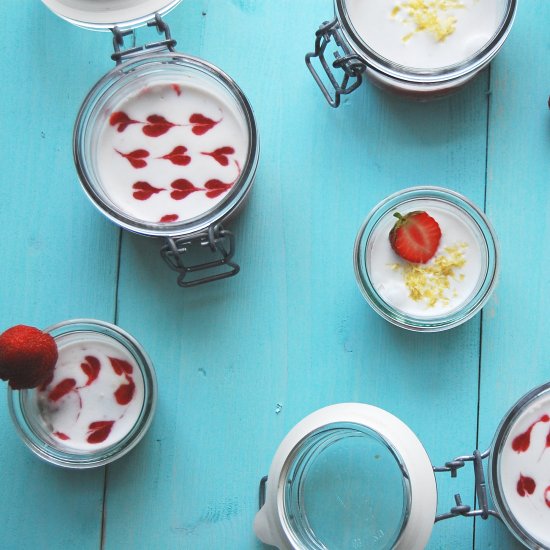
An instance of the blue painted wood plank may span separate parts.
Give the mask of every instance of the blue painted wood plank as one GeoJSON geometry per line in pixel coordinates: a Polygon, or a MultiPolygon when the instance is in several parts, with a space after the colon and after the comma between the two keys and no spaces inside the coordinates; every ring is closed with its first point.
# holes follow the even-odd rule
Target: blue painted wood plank
{"type": "MultiPolygon", "coordinates": [[[[157,366],[160,391],[158,413],[149,434],[133,453],[108,468],[105,535],[105,548],[262,548],[252,533],[259,478],[266,473],[278,443],[295,423],[312,410],[338,401],[357,400],[379,405],[400,416],[420,436],[435,464],[472,450],[476,442],[480,317],[446,334],[418,335],[395,329],[376,316],[362,299],[354,281],[351,256],[355,234],[370,208],[387,194],[411,185],[432,184],[455,188],[482,206],[485,194],[487,73],[455,97],[429,104],[410,103],[365,86],[334,111],[325,105],[302,60],[312,47],[314,29],[332,14],[331,2],[252,2],[247,0],[187,1],[168,16],[179,50],[206,58],[234,76],[253,103],[262,135],[262,156],[256,184],[246,209],[234,224],[242,272],[235,279],[186,292],[176,287],[174,277],[158,257],[159,242],[123,234],[117,321],[142,341],[157,366]]],[[[9,34],[2,35],[0,52],[6,75],[0,112],[1,159],[0,210],[8,228],[0,263],[2,326],[24,321],[42,326],[78,315],[114,320],[119,231],[92,208],[77,184],[69,148],[73,119],[87,90],[111,65],[109,36],[79,30],[54,17],[39,3],[8,2],[7,13],[14,13],[14,25],[32,37],[13,58],[9,34]]],[[[544,105],[549,78],[537,46],[548,48],[544,26],[546,7],[539,1],[539,10],[521,11],[510,40],[493,66],[489,143],[488,213],[495,223],[504,253],[500,286],[483,319],[480,446],[487,442],[504,411],[521,393],[548,377],[545,358],[545,259],[524,244],[535,230],[535,222],[527,222],[522,232],[508,225],[514,204],[528,221],[533,210],[547,203],[548,127],[544,105]],[[518,327],[527,288],[535,289],[528,297],[530,316],[518,327]]],[[[4,407],[0,435],[2,505],[2,544],[8,548],[100,547],[103,472],[68,473],[40,463],[17,440],[4,407]]],[[[462,518],[436,525],[428,548],[472,548],[473,522],[462,518]]],[[[516,543],[493,521],[477,525],[475,548],[517,548],[516,543]]],[[[439,478],[440,512],[450,508],[454,491],[472,501],[472,476],[464,471],[457,480],[439,478]]]]}
{"type": "MultiPolygon", "coordinates": [[[[483,318],[483,344],[479,446],[489,446],[500,421],[511,406],[527,391],[550,380],[548,325],[548,278],[550,259],[547,243],[550,236],[547,212],[550,205],[550,113],[546,107],[550,88],[550,67],[547,61],[550,55],[547,24],[550,19],[550,5],[544,1],[532,5],[520,4],[515,26],[504,51],[492,66],[487,209],[499,235],[502,253],[502,268],[499,287],[483,318]]],[[[476,548],[522,548],[498,521],[478,522],[476,530],[476,548]]]]}
{"type": "MultiPolygon", "coordinates": [[[[262,155],[257,180],[248,206],[233,227],[237,235],[238,257],[243,269],[235,279],[186,292],[174,286],[174,276],[158,258],[159,243],[124,235],[118,320],[144,342],[157,366],[160,391],[158,415],[146,440],[128,459],[108,468],[106,547],[216,548],[261,548],[252,534],[259,478],[266,473],[277,445],[289,429],[307,413],[333,402],[355,400],[382,406],[403,418],[421,438],[436,464],[473,450],[476,433],[480,319],[444,335],[413,335],[391,327],[371,311],[356,288],[352,266],[352,248],[356,232],[371,207],[389,193],[411,185],[434,184],[453,188],[484,204],[487,100],[487,74],[455,97],[429,104],[412,103],[382,94],[369,85],[346,100],[339,111],[332,111],[325,103],[305,67],[302,56],[312,48],[315,28],[331,14],[330,2],[249,3],[251,2],[186,2],[168,17],[174,36],[181,37],[178,48],[218,64],[241,84],[255,108],[262,137],[262,155]]],[[[457,520],[436,526],[429,548],[472,548],[473,522],[457,520]]],[[[473,501],[471,475],[467,472],[454,482],[441,477],[441,512],[453,505],[452,493],[460,491],[467,501],[473,501]]]]}
{"type": "MultiPolygon", "coordinates": [[[[3,75],[0,108],[0,212],[3,228],[0,262],[0,332],[17,322],[45,327],[70,318],[93,317],[109,320],[114,318],[118,249],[118,230],[100,217],[79,188],[72,161],[71,141],[73,121],[93,74],[102,74],[94,62],[95,36],[78,33],[49,13],[40,2],[21,2],[10,0],[2,4],[9,23],[0,39],[0,47],[3,75]]],[[[100,539],[104,470],[83,473],[64,471],[44,463],[34,456],[17,437],[4,399],[0,411],[0,485],[2,497],[0,501],[0,546],[5,550],[28,548],[98,548],[100,539]]]]}

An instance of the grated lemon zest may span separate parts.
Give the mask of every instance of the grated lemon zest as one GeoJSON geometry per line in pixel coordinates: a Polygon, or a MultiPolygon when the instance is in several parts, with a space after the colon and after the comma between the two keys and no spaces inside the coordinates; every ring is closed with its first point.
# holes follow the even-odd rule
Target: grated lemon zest
{"type": "Polygon", "coordinates": [[[456,28],[457,18],[452,15],[445,16],[445,12],[452,9],[462,9],[466,7],[461,0],[403,0],[391,10],[391,17],[394,18],[401,12],[405,14],[401,20],[404,24],[415,24],[415,31],[408,33],[402,38],[403,42],[409,41],[416,32],[429,32],[439,42],[443,41],[454,32],[456,28]]]}
{"type": "MultiPolygon", "coordinates": [[[[411,263],[399,264],[392,264],[391,268],[395,271],[402,271],[405,283],[409,291],[409,297],[415,301],[424,301],[430,308],[439,303],[448,306],[450,299],[446,296],[447,291],[451,291],[451,280],[460,281],[464,280],[464,274],[457,274],[457,270],[461,269],[466,264],[465,251],[468,246],[467,243],[458,243],[457,245],[445,247],[443,253],[439,255],[428,265],[411,263]]],[[[452,297],[458,297],[456,289],[452,289],[452,297]]]]}

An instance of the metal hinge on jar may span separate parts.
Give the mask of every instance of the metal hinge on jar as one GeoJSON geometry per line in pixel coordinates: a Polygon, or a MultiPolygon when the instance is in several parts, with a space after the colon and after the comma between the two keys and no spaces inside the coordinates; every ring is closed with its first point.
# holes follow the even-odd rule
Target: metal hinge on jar
{"type": "Polygon", "coordinates": [[[490,452],[489,449],[482,454],[478,449],[470,456],[460,456],[440,467],[433,467],[434,473],[443,472],[450,472],[452,478],[457,477],[457,470],[464,467],[466,462],[473,462],[474,469],[476,497],[480,507],[479,509],[472,509],[472,507],[463,503],[460,494],[454,494],[456,506],[452,507],[449,512],[435,516],[435,522],[459,516],[478,516],[485,520],[490,516],[500,518],[500,515],[495,511],[489,508],[486,482],[483,467],[483,460],[489,456],[490,452]]]}
{"type": "Polygon", "coordinates": [[[362,74],[366,69],[366,65],[360,56],[352,52],[342,34],[338,20],[324,22],[316,32],[315,51],[307,54],[305,60],[307,66],[327,101],[334,109],[340,105],[340,96],[351,93],[362,84],[362,74]],[[332,38],[342,53],[334,51],[335,60],[331,66],[336,69],[340,68],[345,72],[340,84],[337,80],[325,57],[325,51],[332,38]],[[324,83],[312,63],[312,59],[318,57],[321,64],[333,88],[334,96],[324,83]]]}
{"type": "Polygon", "coordinates": [[[116,26],[111,30],[113,34],[113,43],[114,53],[110,56],[118,65],[122,62],[124,58],[141,51],[167,48],[170,51],[175,52],[176,40],[172,38],[169,26],[168,26],[157,12],[154,19],[148,22],[147,26],[152,27],[156,27],[159,34],[164,34],[164,40],[144,44],[136,46],[136,37],[134,29],[122,30],[116,26]],[[124,38],[128,36],[132,36],[132,47],[124,49],[124,38]]]}
{"type": "Polygon", "coordinates": [[[178,238],[168,237],[165,244],[161,250],[161,256],[171,269],[179,273],[177,284],[182,287],[190,287],[234,276],[240,271],[240,266],[231,260],[235,251],[233,234],[229,231],[224,229],[221,224],[209,227],[207,231],[192,238],[184,237],[178,238]],[[202,249],[209,246],[209,253],[216,255],[216,259],[199,263],[189,264],[184,263],[184,259],[190,255],[192,249],[198,246],[202,249]],[[211,271],[226,265],[229,269],[221,272],[216,272],[192,279],[188,278],[188,274],[204,271],[211,271]]]}

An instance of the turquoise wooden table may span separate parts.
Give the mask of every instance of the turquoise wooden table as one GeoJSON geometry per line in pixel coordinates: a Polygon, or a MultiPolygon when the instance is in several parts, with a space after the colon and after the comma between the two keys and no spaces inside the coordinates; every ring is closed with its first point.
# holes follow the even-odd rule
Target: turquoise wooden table
{"type": "MultiPolygon", "coordinates": [[[[136,450],[110,466],[89,471],[67,471],[41,462],[18,439],[5,406],[0,408],[0,547],[4,549],[246,549],[263,548],[252,533],[259,479],[266,474],[277,446],[289,429],[307,414],[328,404],[356,400],[385,408],[405,421],[422,441],[435,465],[489,445],[500,419],[521,394],[550,379],[550,292],[550,115],[546,104],[550,88],[550,4],[545,0],[522,1],[511,35],[491,67],[458,94],[436,102],[412,103],[366,85],[346,99],[337,111],[328,107],[304,65],[304,54],[312,49],[315,28],[332,14],[332,0],[186,0],[166,17],[181,51],[210,60],[235,78],[254,106],[263,146],[252,198],[234,224],[241,272],[238,277],[185,291],[159,258],[159,242],[120,231],[93,207],[78,184],[72,159],[71,135],[78,108],[89,89],[112,65],[110,36],[73,27],[50,13],[39,1],[5,0],[5,26],[0,41],[3,74],[0,111],[1,161],[0,211],[3,229],[0,268],[0,330],[19,322],[44,327],[67,319],[89,317],[117,323],[136,337],[150,354],[158,373],[159,403],[151,429],[136,450]],[[370,209],[388,194],[412,185],[440,185],[461,192],[485,209],[500,239],[502,266],[498,288],[483,312],[464,325],[444,333],[418,334],[395,328],[374,313],[361,296],[353,276],[352,252],[356,232],[370,209]]],[[[521,547],[499,521],[457,518],[436,524],[428,549],[515,549],[521,547]]],[[[456,491],[473,504],[473,474],[464,470],[456,479],[438,475],[440,513],[453,506],[456,491]]]]}

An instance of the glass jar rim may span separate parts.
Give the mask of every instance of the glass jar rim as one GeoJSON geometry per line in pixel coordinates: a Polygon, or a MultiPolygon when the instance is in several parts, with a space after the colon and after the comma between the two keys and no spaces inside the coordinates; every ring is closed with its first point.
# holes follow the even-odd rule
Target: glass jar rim
{"type": "Polygon", "coordinates": [[[420,186],[403,189],[389,196],[377,204],[366,217],[357,235],[354,247],[354,268],[357,282],[362,294],[372,308],[385,319],[395,325],[412,331],[425,332],[435,332],[449,329],[464,323],[476,314],[487,302],[496,286],[499,270],[499,251],[498,242],[491,224],[483,212],[466,197],[452,190],[435,186],[420,186]],[[366,266],[366,250],[371,234],[382,217],[402,203],[417,199],[433,199],[448,203],[464,212],[480,232],[487,247],[487,269],[481,284],[473,297],[448,315],[433,317],[416,317],[395,309],[378,294],[373,285],[366,266]]]}
{"type": "Polygon", "coordinates": [[[80,182],[87,195],[99,211],[118,226],[138,234],[157,237],[184,237],[197,235],[232,216],[236,213],[247,197],[253,184],[259,159],[260,144],[256,122],[250,102],[233,79],[216,66],[202,59],[175,52],[155,52],[136,55],[118,65],[102,77],[92,88],[83,101],[76,119],[73,135],[73,155],[80,182]],[[110,87],[129,75],[135,76],[137,71],[166,65],[199,71],[223,86],[240,107],[249,135],[248,151],[245,164],[239,177],[227,195],[212,208],[193,218],[176,222],[146,222],[132,217],[108,201],[97,191],[96,186],[86,167],[85,134],[92,111],[110,87]]]}
{"type": "Polygon", "coordinates": [[[378,54],[360,37],[356,31],[346,5],[347,0],[334,0],[335,13],[346,39],[351,47],[366,63],[368,67],[393,78],[405,82],[412,82],[422,84],[446,83],[461,79],[465,76],[474,74],[483,67],[496,55],[506,39],[511,29],[517,9],[517,0],[507,0],[506,11],[495,34],[480,50],[459,63],[435,69],[419,69],[398,64],[378,54]]]}
{"type": "MultiPolygon", "coordinates": [[[[375,463],[379,462],[383,454],[393,459],[392,465],[395,469],[391,473],[399,471],[401,475],[402,508],[383,513],[384,517],[393,512],[399,513],[399,518],[392,531],[391,549],[401,536],[410,516],[411,499],[410,476],[407,466],[396,448],[381,434],[364,425],[351,422],[331,422],[310,433],[294,447],[283,467],[281,485],[285,490],[283,494],[283,512],[280,517],[284,523],[284,529],[300,543],[305,543],[302,537],[313,538],[314,548],[325,548],[325,541],[318,538],[318,534],[306,510],[307,492],[303,487],[307,482],[310,471],[314,467],[316,459],[321,459],[323,453],[329,449],[332,450],[345,439],[349,442],[358,441],[359,436],[377,441],[379,445],[375,463]]],[[[384,486],[385,493],[393,492],[394,487],[384,486]]],[[[364,467],[364,464],[356,464],[357,469],[364,467]]]]}
{"type": "Polygon", "coordinates": [[[163,15],[169,12],[179,4],[182,0],[151,0],[144,6],[127,6],[118,8],[100,11],[86,9],[86,3],[80,7],[70,5],[60,0],[41,0],[55,14],[71,24],[87,29],[108,31],[117,25],[120,29],[137,27],[146,24],[156,13],[163,15]]]}
{"type": "Polygon", "coordinates": [[[139,368],[143,378],[144,390],[144,398],[140,413],[134,425],[122,439],[103,449],[90,453],[78,453],[58,449],[43,439],[31,426],[27,420],[24,402],[27,394],[35,390],[13,390],[8,386],[7,398],[9,411],[17,433],[28,448],[39,457],[49,463],[72,469],[87,469],[105,465],[125,455],[139,443],[146,433],[153,419],[157,398],[157,383],[155,371],[152,363],[145,351],[136,339],[118,326],[107,322],[93,319],[75,319],[64,321],[47,328],[43,331],[55,338],[77,333],[97,333],[112,339],[122,346],[131,354],[139,368]]]}
{"type": "Polygon", "coordinates": [[[496,431],[492,442],[488,468],[488,482],[492,498],[500,517],[511,533],[527,547],[536,550],[543,547],[522,526],[508,507],[501,482],[500,465],[501,451],[516,420],[525,409],[534,401],[542,395],[550,393],[550,381],[529,391],[514,403],[502,419],[496,431]]]}
{"type": "Polygon", "coordinates": [[[280,444],[274,456],[267,478],[264,503],[255,518],[254,529],[257,535],[263,542],[282,548],[303,548],[285,525],[284,511],[285,469],[293,452],[302,441],[318,429],[329,425],[340,424],[355,424],[365,427],[385,440],[396,452],[406,466],[409,479],[411,500],[408,519],[403,527],[397,544],[410,550],[421,550],[427,542],[433,529],[437,502],[437,490],[432,464],[423,446],[411,429],[394,415],[380,408],[362,403],[342,403],[322,408],[310,414],[293,427],[280,444]]]}

